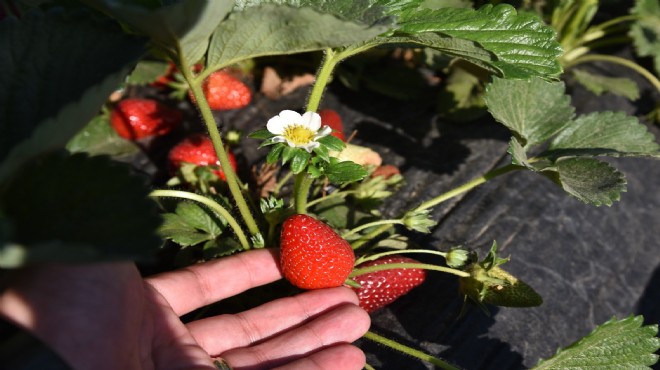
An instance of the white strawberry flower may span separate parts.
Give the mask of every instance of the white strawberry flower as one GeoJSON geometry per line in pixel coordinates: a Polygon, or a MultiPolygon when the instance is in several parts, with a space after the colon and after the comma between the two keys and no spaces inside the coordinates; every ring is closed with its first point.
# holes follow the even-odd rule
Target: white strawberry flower
{"type": "Polygon", "coordinates": [[[309,152],[321,145],[317,140],[330,134],[332,130],[328,125],[322,127],[321,116],[314,112],[307,112],[302,115],[292,110],[283,110],[278,115],[271,118],[267,123],[267,127],[268,131],[275,135],[272,139],[275,142],[285,142],[291,147],[297,147],[302,148],[309,152]]]}

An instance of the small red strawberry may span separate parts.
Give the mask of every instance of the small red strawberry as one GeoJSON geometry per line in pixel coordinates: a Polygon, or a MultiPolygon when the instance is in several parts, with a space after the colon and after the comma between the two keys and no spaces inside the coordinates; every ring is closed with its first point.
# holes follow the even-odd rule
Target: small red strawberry
{"type": "MultiPolygon", "coordinates": [[[[173,147],[168,154],[168,160],[171,169],[175,170],[182,166],[183,162],[194,164],[200,166],[206,166],[211,165],[216,166],[220,166],[220,164],[211,140],[208,136],[201,134],[194,134],[183,140],[173,147]]],[[[237,166],[235,157],[233,153],[229,150],[228,155],[231,166],[236,172],[237,166]]],[[[213,171],[221,180],[227,180],[224,173],[220,167],[219,169],[213,171]]]]}
{"type": "MultiPolygon", "coordinates": [[[[359,305],[368,312],[372,312],[381,308],[391,303],[411,290],[424,282],[426,277],[426,270],[415,268],[398,268],[396,269],[382,270],[364,274],[351,278],[362,286],[359,288],[353,288],[357,294],[359,299],[359,305]]],[[[392,256],[387,256],[361,264],[358,268],[387,264],[404,263],[420,263],[413,259],[401,256],[394,255],[392,256]]]]}
{"type": "Polygon", "coordinates": [[[338,235],[333,229],[324,223],[308,215],[297,214],[290,217],[283,223],[280,240],[281,258],[281,268],[286,279],[299,288],[308,289],[316,289],[342,286],[353,269],[355,258],[353,250],[349,243],[338,235]]]}
{"type": "Polygon", "coordinates": [[[221,70],[212,73],[203,83],[203,91],[206,98],[211,109],[216,110],[228,110],[244,108],[251,102],[252,97],[252,93],[249,87],[242,81],[225,70],[221,70]]]}
{"type": "Polygon", "coordinates": [[[174,75],[177,71],[176,65],[172,62],[168,62],[168,67],[165,73],[157,78],[157,79],[150,84],[151,86],[159,88],[167,88],[170,84],[176,80],[174,75]]]}
{"type": "Polygon", "coordinates": [[[131,140],[136,140],[152,136],[163,135],[169,132],[180,125],[182,121],[182,116],[181,112],[164,104],[152,99],[129,98],[119,102],[110,113],[110,121],[113,128],[121,137],[131,140]]]}
{"type": "Polygon", "coordinates": [[[336,137],[345,142],[346,142],[346,138],[344,134],[344,129],[343,122],[341,118],[337,112],[331,109],[324,109],[317,111],[321,118],[322,125],[326,125],[330,127],[333,131],[331,135],[336,137]]]}

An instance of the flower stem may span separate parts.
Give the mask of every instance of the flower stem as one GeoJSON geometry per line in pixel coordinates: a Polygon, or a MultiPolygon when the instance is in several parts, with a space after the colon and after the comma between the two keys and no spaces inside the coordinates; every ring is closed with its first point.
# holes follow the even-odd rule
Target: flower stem
{"type": "Polygon", "coordinates": [[[148,195],[152,197],[169,197],[187,199],[199,202],[207,206],[225,219],[236,235],[244,250],[250,250],[250,244],[239,224],[231,214],[221,205],[215,201],[202,195],[178,190],[154,190],[148,195]]]}
{"type": "Polygon", "coordinates": [[[365,229],[377,226],[384,225],[390,225],[403,224],[403,221],[400,219],[387,219],[385,220],[380,220],[364,224],[357,227],[343,234],[342,237],[345,238],[358,232],[365,229]]]}
{"type": "Polygon", "coordinates": [[[354,250],[359,248],[377,236],[387,231],[391,228],[392,228],[394,224],[384,224],[377,228],[358,240],[352,243],[351,244],[351,245],[354,250]]]}
{"type": "Polygon", "coordinates": [[[608,55],[594,54],[588,54],[590,55],[585,55],[568,62],[565,66],[567,68],[583,63],[590,62],[607,62],[622,65],[635,71],[644,77],[654,86],[656,90],[660,92],[660,80],[650,72],[633,61],[620,57],[608,55]]]}
{"type": "Polygon", "coordinates": [[[377,370],[374,367],[367,363],[365,363],[364,368],[364,370],[377,370]]]}
{"type": "Polygon", "coordinates": [[[349,278],[373,272],[386,270],[411,268],[443,272],[449,273],[461,277],[469,277],[470,273],[447,267],[430,264],[420,263],[393,263],[389,264],[384,264],[354,269],[349,276],[349,278]]]}
{"type": "Polygon", "coordinates": [[[230,163],[229,158],[225,150],[220,133],[217,127],[211,110],[202,89],[200,80],[195,79],[185,61],[181,60],[181,70],[190,87],[205,124],[224,173],[226,177],[227,184],[242,217],[248,229],[252,235],[258,235],[260,231],[240,188],[237,177],[230,163]]]}
{"type": "Polygon", "coordinates": [[[332,48],[326,48],[323,62],[316,76],[314,85],[310,94],[306,110],[314,112],[318,109],[323,93],[328,83],[330,82],[333,71],[340,59],[336,58],[335,59],[336,53],[332,48]]]}
{"type": "Polygon", "coordinates": [[[307,201],[309,194],[310,188],[313,182],[313,180],[306,172],[302,172],[296,175],[294,185],[294,207],[297,214],[307,214],[307,201]]]}
{"type": "Polygon", "coordinates": [[[353,190],[347,190],[345,191],[336,191],[332,193],[325,196],[320,197],[308,202],[307,205],[308,208],[319,203],[332,199],[341,197],[342,198],[347,196],[351,194],[357,193],[357,191],[353,190]]]}
{"type": "Polygon", "coordinates": [[[438,255],[446,258],[447,253],[439,251],[434,250],[420,249],[405,249],[403,250],[396,250],[378,253],[373,255],[363,256],[357,259],[355,263],[356,266],[363,263],[381,258],[390,255],[394,255],[410,253],[418,253],[438,255]]]}
{"type": "Polygon", "coordinates": [[[442,194],[437,197],[423,203],[414,210],[417,211],[424,210],[430,208],[431,208],[447,200],[472,189],[496,177],[512,171],[521,169],[522,167],[510,164],[491,171],[460,186],[442,194]]]}
{"type": "Polygon", "coordinates": [[[402,344],[369,331],[364,334],[363,338],[367,339],[400,352],[437,366],[446,370],[461,370],[458,368],[453,366],[445,361],[425,353],[402,344]]]}

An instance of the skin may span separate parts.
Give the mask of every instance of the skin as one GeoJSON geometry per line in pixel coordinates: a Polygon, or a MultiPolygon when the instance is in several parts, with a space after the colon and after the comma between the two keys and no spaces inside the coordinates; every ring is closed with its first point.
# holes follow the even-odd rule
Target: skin
{"type": "Polygon", "coordinates": [[[198,308],[281,278],[276,253],[270,250],[255,250],[143,279],[133,263],[113,263],[71,266],[67,265],[52,265],[28,268],[13,273],[0,297],[0,315],[30,330],[76,369],[215,369],[211,357],[220,355],[236,370],[281,369],[291,370],[340,369],[360,369],[366,364],[363,352],[350,344],[366,332],[370,324],[369,315],[357,306],[357,297],[350,289],[343,287],[311,291],[292,297],[283,298],[235,315],[221,315],[183,324],[179,317],[198,308]]]}

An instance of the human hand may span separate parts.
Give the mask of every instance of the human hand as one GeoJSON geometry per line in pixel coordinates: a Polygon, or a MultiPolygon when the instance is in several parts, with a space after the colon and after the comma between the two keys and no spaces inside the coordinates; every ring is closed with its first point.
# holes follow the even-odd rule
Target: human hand
{"type": "Polygon", "coordinates": [[[61,265],[29,268],[16,272],[0,297],[0,314],[29,329],[76,369],[215,369],[210,356],[221,356],[235,369],[361,369],[365,364],[364,354],[357,348],[349,344],[366,332],[370,323],[368,315],[357,306],[357,298],[349,288],[336,288],[306,292],[294,297],[283,298],[235,315],[224,315],[202,319],[184,325],[178,317],[209,304],[281,278],[275,253],[270,250],[255,250],[156,276],[143,280],[134,264],[114,263],[74,266],[61,265]]]}

